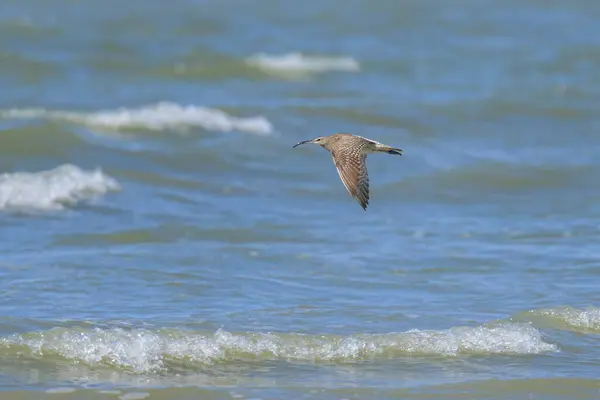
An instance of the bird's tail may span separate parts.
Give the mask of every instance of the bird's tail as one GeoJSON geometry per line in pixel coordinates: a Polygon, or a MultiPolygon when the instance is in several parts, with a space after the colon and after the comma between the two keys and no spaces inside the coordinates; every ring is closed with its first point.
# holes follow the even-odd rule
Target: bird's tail
{"type": "Polygon", "coordinates": [[[384,152],[390,154],[398,155],[402,155],[403,151],[401,148],[394,148],[390,146],[382,144],[378,144],[375,150],[378,152],[384,152]]]}

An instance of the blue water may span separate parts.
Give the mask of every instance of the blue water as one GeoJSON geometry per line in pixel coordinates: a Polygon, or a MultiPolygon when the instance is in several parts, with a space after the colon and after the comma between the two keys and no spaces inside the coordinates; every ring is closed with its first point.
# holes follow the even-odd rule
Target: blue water
{"type": "Polygon", "coordinates": [[[495,398],[573,399],[597,397],[600,263],[596,246],[600,235],[598,182],[600,159],[599,119],[600,5],[592,1],[422,1],[282,2],[266,1],[84,2],[33,0],[6,2],[0,12],[0,322],[0,387],[4,398],[180,399],[193,398],[495,398]],[[329,154],[317,146],[292,147],[296,142],[339,132],[350,132],[404,149],[403,157],[375,154],[368,157],[372,197],[367,212],[345,191],[329,154]]]}

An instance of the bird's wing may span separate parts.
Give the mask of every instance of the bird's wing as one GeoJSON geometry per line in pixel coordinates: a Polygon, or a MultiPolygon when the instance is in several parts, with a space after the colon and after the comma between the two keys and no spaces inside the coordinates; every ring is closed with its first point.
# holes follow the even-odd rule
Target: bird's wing
{"type": "Polygon", "coordinates": [[[354,137],[362,139],[365,141],[376,144],[378,144],[380,143],[372,139],[366,138],[362,136],[357,135],[353,135],[354,137]]]}
{"type": "Polygon", "coordinates": [[[366,162],[367,155],[361,154],[360,149],[338,149],[334,152],[332,152],[333,160],[339,175],[343,183],[350,195],[357,199],[364,210],[366,210],[369,200],[369,180],[366,162]]]}

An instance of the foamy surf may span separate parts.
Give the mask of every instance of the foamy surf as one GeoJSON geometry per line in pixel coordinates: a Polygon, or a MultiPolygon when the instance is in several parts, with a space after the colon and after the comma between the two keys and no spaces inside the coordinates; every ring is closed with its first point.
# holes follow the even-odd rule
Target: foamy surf
{"type": "Polygon", "coordinates": [[[166,129],[177,130],[186,130],[192,127],[199,127],[207,130],[224,132],[237,131],[262,135],[267,135],[273,132],[273,128],[270,122],[263,116],[244,118],[236,117],[217,109],[190,105],[181,105],[169,102],[162,102],[135,108],[120,108],[112,110],[101,110],[93,112],[81,112],[58,110],[49,110],[42,108],[9,109],[0,113],[3,118],[22,119],[42,118],[70,122],[112,130],[140,128],[157,131],[166,129]]]}
{"type": "Polygon", "coordinates": [[[79,202],[89,200],[105,194],[110,191],[118,190],[120,186],[116,180],[106,175],[99,169],[87,171],[73,165],[67,164],[51,170],[31,173],[27,172],[4,173],[0,175],[0,210],[61,210],[67,205],[73,205],[79,202]]]}
{"type": "Polygon", "coordinates": [[[285,76],[304,75],[333,71],[356,72],[360,70],[360,64],[354,59],[349,57],[310,56],[299,53],[290,53],[282,55],[271,55],[263,53],[259,53],[250,57],[245,60],[248,65],[258,68],[268,73],[285,76]]]}
{"type": "Polygon", "coordinates": [[[221,329],[211,334],[171,330],[121,329],[97,329],[58,328],[40,333],[24,334],[0,339],[0,354],[18,352],[25,357],[58,356],[95,367],[114,367],[142,373],[168,370],[171,362],[179,367],[186,363],[209,365],[216,363],[249,360],[275,360],[313,362],[350,362],[358,360],[399,357],[405,355],[429,355],[452,356],[474,354],[533,354],[558,351],[555,345],[544,342],[539,332],[529,324],[504,324],[495,326],[460,327],[439,331],[423,331],[415,330],[399,333],[342,336],[322,335],[252,333],[232,333],[221,329]]]}

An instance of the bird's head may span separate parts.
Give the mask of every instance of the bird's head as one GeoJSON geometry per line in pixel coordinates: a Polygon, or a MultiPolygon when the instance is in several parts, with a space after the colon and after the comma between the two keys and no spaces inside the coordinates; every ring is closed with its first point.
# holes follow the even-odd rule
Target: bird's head
{"type": "Polygon", "coordinates": [[[323,147],[325,147],[328,143],[328,138],[326,137],[316,137],[318,138],[313,138],[315,139],[301,141],[296,144],[293,146],[294,148],[300,145],[310,143],[317,144],[323,147]]]}

